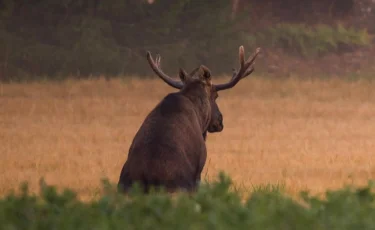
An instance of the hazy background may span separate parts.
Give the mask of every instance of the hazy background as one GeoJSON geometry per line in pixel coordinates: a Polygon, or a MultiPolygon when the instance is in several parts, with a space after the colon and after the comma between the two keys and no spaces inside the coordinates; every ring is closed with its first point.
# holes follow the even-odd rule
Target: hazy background
{"type": "Polygon", "coordinates": [[[0,176],[0,196],[4,195],[24,181],[29,183],[30,191],[37,192],[39,179],[43,177],[47,183],[76,190],[82,198],[88,199],[100,194],[100,178],[107,178],[116,183],[134,136],[150,110],[168,93],[175,91],[153,73],[146,60],[146,50],[162,55],[162,67],[170,76],[176,76],[180,66],[189,71],[201,64],[207,65],[212,71],[215,83],[225,81],[231,74],[231,67],[238,67],[238,46],[244,45],[247,57],[259,46],[263,51],[256,60],[254,73],[230,90],[222,91],[217,102],[224,117],[224,130],[220,133],[207,135],[208,156],[202,177],[206,181],[214,180],[220,170],[229,174],[237,189],[249,192],[258,187],[276,185],[293,194],[305,189],[317,194],[347,184],[364,184],[375,177],[375,164],[373,160],[375,128],[375,80],[375,54],[372,39],[375,28],[374,1],[275,0],[249,1],[156,0],[152,3],[132,0],[108,0],[104,1],[74,0],[57,1],[45,0],[0,0],[0,176]],[[51,79],[60,81],[43,81],[51,79]]]}
{"type": "Polygon", "coordinates": [[[83,78],[89,76],[104,75],[108,77],[129,75],[150,76],[151,72],[145,57],[146,50],[162,54],[162,65],[164,70],[171,75],[175,74],[180,66],[190,70],[203,63],[211,68],[214,74],[230,73],[232,67],[237,67],[238,46],[243,44],[248,56],[257,46],[262,47],[263,53],[257,61],[257,72],[283,77],[293,75],[347,75],[364,74],[373,70],[372,35],[375,31],[375,2],[371,0],[219,0],[213,1],[191,0],[62,0],[58,1],[44,0],[0,0],[0,79],[4,81],[11,80],[47,78],[61,79],[67,76],[83,78]]]}

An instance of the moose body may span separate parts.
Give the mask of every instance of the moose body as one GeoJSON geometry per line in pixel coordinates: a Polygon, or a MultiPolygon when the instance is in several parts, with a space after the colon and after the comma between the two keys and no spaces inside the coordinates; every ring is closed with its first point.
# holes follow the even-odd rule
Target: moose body
{"type": "Polygon", "coordinates": [[[194,188],[200,179],[200,175],[206,160],[206,147],[202,132],[205,128],[208,118],[208,113],[203,116],[199,113],[195,107],[193,101],[181,93],[173,93],[166,96],[151,112],[146,118],[136,135],[130,148],[128,159],[124,165],[120,180],[123,186],[127,188],[132,185],[133,181],[139,181],[144,185],[146,190],[151,186],[164,186],[168,189],[177,187],[184,188],[188,190],[194,188]]]}
{"type": "Polygon", "coordinates": [[[171,86],[180,90],[165,96],[147,116],[135,136],[129,149],[128,157],[122,168],[118,184],[119,189],[126,192],[137,181],[143,188],[146,193],[152,187],[163,187],[170,192],[178,190],[195,191],[200,183],[202,171],[206,162],[207,152],[205,140],[207,132],[221,132],[223,128],[223,117],[216,103],[218,91],[233,87],[241,78],[245,77],[253,72],[252,64],[259,51],[259,49],[250,61],[244,64],[243,49],[241,45],[240,53],[241,68],[239,72],[235,71],[230,82],[218,85],[212,84],[210,70],[202,65],[188,74],[181,68],[179,74],[181,81],[177,81],[164,74],[160,68],[160,56],[154,61],[148,51],[147,56],[150,66],[159,77],[171,86]]]}

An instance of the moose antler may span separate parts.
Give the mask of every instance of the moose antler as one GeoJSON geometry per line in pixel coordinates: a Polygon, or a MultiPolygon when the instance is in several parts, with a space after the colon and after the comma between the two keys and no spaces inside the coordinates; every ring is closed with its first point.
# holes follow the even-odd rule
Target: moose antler
{"type": "Polygon", "coordinates": [[[226,83],[222,84],[215,85],[216,91],[225,90],[234,87],[241,79],[246,77],[251,74],[254,70],[253,64],[256,58],[260,51],[260,48],[257,48],[254,54],[245,62],[244,59],[244,47],[240,45],[239,50],[240,69],[237,73],[236,69],[233,69],[233,75],[230,81],[226,83]]]}
{"type": "Polygon", "coordinates": [[[153,59],[150,52],[148,50],[147,52],[147,59],[148,61],[150,66],[157,75],[165,82],[172,87],[179,89],[182,89],[183,87],[183,82],[176,80],[173,79],[167,75],[161,70],[160,66],[161,56],[158,54],[155,61],[153,59]]]}

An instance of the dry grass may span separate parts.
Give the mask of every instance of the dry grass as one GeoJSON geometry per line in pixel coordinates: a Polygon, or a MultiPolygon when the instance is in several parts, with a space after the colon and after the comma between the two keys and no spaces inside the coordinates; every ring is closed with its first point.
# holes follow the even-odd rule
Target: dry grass
{"type": "MultiPolygon", "coordinates": [[[[360,185],[375,177],[374,151],[375,147],[375,83],[367,82],[347,82],[343,80],[266,80],[258,78],[244,79],[234,90],[221,93],[218,102],[224,116],[225,127],[222,133],[208,135],[208,159],[204,172],[209,180],[214,179],[219,171],[223,170],[231,176],[238,187],[245,189],[255,185],[281,183],[285,185],[288,192],[294,193],[302,189],[308,189],[315,193],[319,193],[329,188],[337,188],[348,183],[360,185]]],[[[68,81],[61,83],[0,84],[0,194],[4,196],[10,189],[17,189],[21,181],[29,181],[31,191],[37,191],[39,178],[43,176],[48,184],[75,189],[82,198],[90,198],[98,194],[102,177],[108,177],[112,183],[116,183],[129,146],[135,133],[146,115],[164,95],[173,90],[159,80],[116,80],[109,82],[102,80],[80,81],[68,81]]]]}

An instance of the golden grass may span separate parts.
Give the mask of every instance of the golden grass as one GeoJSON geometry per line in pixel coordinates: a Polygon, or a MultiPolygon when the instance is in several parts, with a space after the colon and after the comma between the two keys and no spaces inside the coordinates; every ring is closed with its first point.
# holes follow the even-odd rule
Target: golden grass
{"type": "MultiPolygon", "coordinates": [[[[327,189],[334,189],[349,183],[362,185],[375,177],[374,151],[375,147],[375,83],[365,81],[351,82],[337,79],[327,80],[267,80],[259,78],[244,79],[235,89],[221,93],[218,102],[224,117],[225,127],[222,133],[209,134],[207,142],[208,148],[208,158],[203,175],[210,180],[215,179],[219,171],[223,170],[231,176],[237,186],[246,189],[256,185],[278,183],[285,184],[287,191],[293,194],[303,189],[308,189],[315,193],[320,193],[327,189]]],[[[133,79],[124,81],[116,80],[108,82],[103,80],[69,81],[58,83],[0,84],[0,195],[4,195],[12,189],[17,189],[21,181],[28,181],[32,191],[39,191],[38,181],[43,176],[47,183],[76,190],[83,199],[92,198],[100,192],[101,178],[108,177],[112,183],[116,183],[133,137],[146,115],[162,97],[173,90],[158,79],[144,81],[133,79]]]]}

